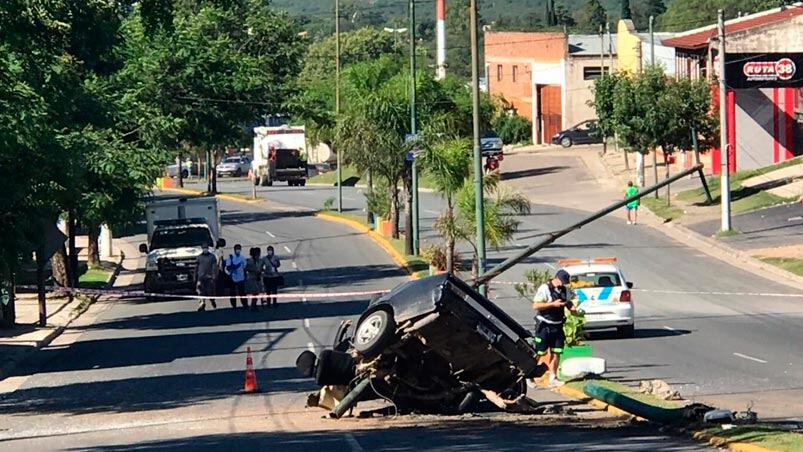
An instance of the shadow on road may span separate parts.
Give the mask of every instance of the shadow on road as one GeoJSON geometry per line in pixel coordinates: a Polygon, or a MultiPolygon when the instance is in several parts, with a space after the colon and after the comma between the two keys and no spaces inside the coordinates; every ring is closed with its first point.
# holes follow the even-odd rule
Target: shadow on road
{"type": "Polygon", "coordinates": [[[601,428],[597,425],[540,423],[536,420],[518,424],[510,423],[497,423],[490,418],[473,421],[459,420],[440,420],[434,425],[407,427],[390,426],[368,430],[287,432],[259,432],[218,434],[156,441],[147,441],[126,445],[111,445],[69,449],[74,452],[171,451],[197,450],[210,451],[251,450],[280,450],[284,452],[323,450],[418,451],[425,450],[454,451],[519,451],[529,449],[528,445],[537,445],[538,450],[550,452],[581,449],[599,451],[640,450],[659,450],[686,451],[699,450],[699,445],[690,440],[682,439],[668,439],[653,427],[639,426],[627,426],[616,428],[601,428]]]}
{"type": "MultiPolygon", "coordinates": [[[[636,328],[634,339],[643,339],[667,337],[680,336],[687,335],[693,332],[689,330],[677,329],[671,331],[666,329],[650,328],[642,329],[636,328]]],[[[623,340],[614,329],[610,331],[598,331],[588,332],[590,340],[613,340],[611,339],[623,340]]]]}
{"type": "Polygon", "coordinates": [[[147,336],[137,336],[109,339],[85,340],[74,343],[65,349],[57,348],[48,348],[41,350],[37,359],[47,363],[39,369],[23,366],[15,371],[13,375],[24,375],[74,371],[148,365],[173,362],[182,359],[234,354],[247,343],[256,351],[268,350],[295,329],[289,328],[276,328],[272,329],[259,329],[147,336]],[[253,339],[262,334],[268,335],[264,341],[253,339]]]}
{"type": "Polygon", "coordinates": [[[229,225],[237,225],[258,222],[275,220],[285,218],[300,218],[313,216],[313,210],[304,210],[302,211],[273,211],[269,212],[265,211],[255,212],[228,211],[221,214],[221,221],[224,226],[229,225]]]}
{"type": "MultiPolygon", "coordinates": [[[[54,387],[39,387],[23,389],[0,396],[0,414],[16,415],[29,414],[66,413],[79,414],[109,412],[127,412],[175,408],[197,404],[201,402],[225,398],[238,394],[243,384],[243,370],[197,374],[193,373],[68,384],[54,387]]],[[[316,390],[313,382],[300,379],[295,367],[256,369],[257,378],[264,393],[316,390]]]]}
{"type": "Polygon", "coordinates": [[[255,312],[239,310],[234,311],[230,308],[227,300],[218,303],[218,309],[210,312],[201,313],[193,311],[166,313],[158,313],[131,317],[103,322],[99,322],[86,326],[85,330],[104,329],[160,330],[191,327],[196,328],[255,323],[268,321],[273,322],[277,321],[334,317],[339,318],[360,314],[367,307],[369,300],[338,301],[328,302],[303,302],[299,301],[287,302],[280,301],[278,307],[255,312]]]}
{"type": "Polygon", "coordinates": [[[283,290],[287,292],[296,291],[298,286],[320,286],[351,290],[361,290],[355,285],[372,280],[380,280],[406,275],[397,265],[382,265],[351,266],[332,268],[321,268],[310,270],[303,270],[284,273],[285,281],[285,286],[283,290]]]}
{"type": "Polygon", "coordinates": [[[565,170],[571,168],[567,166],[548,166],[550,167],[536,168],[516,171],[506,172],[502,173],[501,178],[503,180],[510,180],[522,178],[539,176],[553,173],[565,170]]]}

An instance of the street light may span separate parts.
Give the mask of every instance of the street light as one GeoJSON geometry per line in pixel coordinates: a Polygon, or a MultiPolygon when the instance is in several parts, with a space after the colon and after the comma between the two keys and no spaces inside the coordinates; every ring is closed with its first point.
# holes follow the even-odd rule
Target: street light
{"type": "Polygon", "coordinates": [[[408,28],[396,28],[384,27],[384,31],[389,33],[393,33],[394,35],[394,48],[398,47],[398,36],[399,34],[407,32],[408,28]]]}

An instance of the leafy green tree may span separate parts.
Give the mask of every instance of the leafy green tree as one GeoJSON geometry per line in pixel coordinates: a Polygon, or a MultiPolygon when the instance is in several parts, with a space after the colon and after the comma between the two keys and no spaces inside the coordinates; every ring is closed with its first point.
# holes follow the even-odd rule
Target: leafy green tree
{"type": "Polygon", "coordinates": [[[642,73],[632,77],[624,76],[619,79],[614,89],[614,104],[613,115],[618,139],[622,141],[629,150],[637,153],[637,174],[639,185],[643,187],[645,183],[644,166],[644,156],[660,145],[660,138],[665,127],[663,113],[658,103],[666,88],[666,79],[661,68],[649,67],[642,73]]]}
{"type": "Polygon", "coordinates": [[[505,144],[512,144],[527,143],[531,140],[532,126],[531,121],[524,117],[514,114],[510,115],[506,114],[501,114],[493,121],[493,128],[505,144]]]}
{"type": "Polygon", "coordinates": [[[494,31],[519,31],[523,32],[543,30],[546,27],[540,13],[529,12],[521,15],[505,15],[492,22],[494,31]]]}
{"type": "Polygon", "coordinates": [[[662,14],[667,10],[663,0],[647,0],[645,1],[634,4],[632,8],[632,13],[633,21],[637,29],[647,29],[649,25],[649,17],[652,16],[657,20],[661,14],[662,14]]]}
{"type": "Polygon", "coordinates": [[[613,138],[616,132],[616,120],[614,114],[615,88],[622,75],[614,74],[605,74],[595,81],[593,88],[594,97],[593,104],[598,120],[599,131],[602,135],[604,139],[613,138]]]}
{"type": "Polygon", "coordinates": [[[607,14],[605,9],[602,5],[599,0],[588,0],[584,7],[576,12],[574,18],[576,21],[578,30],[587,33],[599,33],[600,27],[604,27],[607,20],[607,14]]]}
{"type": "Polygon", "coordinates": [[[780,6],[785,2],[777,0],[675,0],[668,5],[664,14],[660,17],[659,24],[660,28],[665,31],[681,31],[716,23],[718,10],[723,9],[727,18],[734,18],[740,13],[749,14],[780,6]]]}
{"type": "Polygon", "coordinates": [[[630,2],[629,0],[621,0],[621,10],[620,17],[623,19],[632,19],[632,13],[631,9],[630,2]]]}
{"type": "MultiPolygon", "coordinates": [[[[470,4],[469,0],[451,0],[447,2],[446,30],[448,47],[447,48],[447,59],[448,65],[447,72],[465,79],[471,79],[471,73],[470,28],[469,26],[470,10],[470,4]]],[[[481,11],[478,11],[478,27],[481,28],[485,24],[481,11]]],[[[480,31],[478,34],[478,43],[479,49],[483,49],[483,35],[480,31]]]]}
{"type": "Polygon", "coordinates": [[[464,138],[448,138],[434,142],[424,154],[421,162],[425,172],[433,180],[436,190],[446,201],[446,211],[439,216],[434,225],[435,229],[446,239],[446,270],[451,273],[455,268],[455,246],[457,241],[464,238],[463,230],[459,228],[455,213],[455,197],[462,188],[470,175],[471,153],[471,142],[464,138]]]}
{"type": "Polygon", "coordinates": [[[576,22],[569,10],[565,5],[558,5],[554,11],[556,25],[567,27],[574,27],[576,24],[576,22]]]}
{"type": "MultiPolygon", "coordinates": [[[[531,206],[529,200],[522,194],[509,187],[501,185],[498,172],[483,176],[485,238],[486,244],[497,249],[511,241],[521,222],[516,216],[530,213],[531,206]]],[[[476,221],[474,183],[470,176],[465,182],[456,197],[458,210],[456,221],[457,234],[470,244],[473,249],[473,257],[472,274],[475,279],[478,274],[478,257],[476,239],[476,221]]]]}

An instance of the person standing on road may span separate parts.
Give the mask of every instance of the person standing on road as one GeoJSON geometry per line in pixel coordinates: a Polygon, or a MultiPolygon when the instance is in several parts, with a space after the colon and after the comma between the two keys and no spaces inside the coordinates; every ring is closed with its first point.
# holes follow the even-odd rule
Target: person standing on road
{"type": "Polygon", "coordinates": [[[245,297],[245,259],[241,254],[242,247],[239,243],[234,246],[234,254],[230,254],[224,261],[224,270],[230,278],[231,282],[229,289],[230,301],[232,308],[236,308],[236,296],[240,297],[243,307],[247,308],[247,301],[245,297]]]}
{"type": "Polygon", "coordinates": [[[246,277],[245,290],[250,299],[251,310],[257,311],[257,300],[262,292],[262,282],[261,259],[260,260],[261,251],[259,247],[252,247],[249,253],[250,256],[246,263],[245,270],[246,277]]]}
{"type": "Polygon", "coordinates": [[[549,386],[556,386],[563,385],[557,379],[557,372],[560,355],[563,351],[565,343],[565,334],[563,328],[566,307],[572,311],[576,309],[569,300],[569,287],[570,277],[569,273],[562,269],[557,271],[552,279],[538,288],[534,298],[533,309],[537,311],[536,318],[536,330],[535,334],[536,350],[540,362],[546,364],[549,372],[549,386]]]}
{"type": "MultiPolygon", "coordinates": [[[[638,209],[640,202],[638,199],[626,204],[627,216],[627,225],[633,225],[637,224],[637,215],[638,209]]],[[[637,194],[639,190],[633,183],[632,181],[629,181],[625,193],[625,199],[629,198],[637,194]]]]}
{"type": "Polygon", "coordinates": [[[263,285],[268,297],[263,300],[263,304],[267,303],[273,306],[277,306],[277,299],[275,296],[278,291],[278,287],[283,284],[283,278],[278,269],[281,264],[279,259],[275,255],[273,246],[268,246],[266,249],[266,255],[262,258],[260,267],[263,275],[263,285]]]}
{"type": "MultiPolygon", "coordinates": [[[[217,274],[217,257],[210,250],[208,245],[204,245],[202,253],[196,258],[196,270],[195,275],[197,295],[204,297],[210,297],[215,295],[215,281],[217,274]]],[[[205,311],[207,298],[201,298],[199,301],[198,311],[205,311]]],[[[216,301],[212,298],[208,298],[213,308],[216,308],[216,301]]]]}

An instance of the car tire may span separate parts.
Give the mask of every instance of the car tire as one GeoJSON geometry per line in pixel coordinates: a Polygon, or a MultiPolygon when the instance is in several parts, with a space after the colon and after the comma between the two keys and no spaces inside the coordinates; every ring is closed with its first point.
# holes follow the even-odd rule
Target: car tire
{"type": "Polygon", "coordinates": [[[332,350],[323,350],[318,357],[315,370],[315,381],[319,386],[336,385],[348,385],[355,376],[355,364],[352,358],[349,354],[332,350]]]}
{"type": "Polygon", "coordinates": [[[182,177],[183,179],[187,179],[189,176],[189,171],[185,169],[185,170],[182,171],[182,177]]]}
{"type": "Polygon", "coordinates": [[[299,181],[300,185],[301,187],[302,185],[302,187],[306,185],[306,181],[307,180],[303,179],[299,181]]]}
{"type": "Polygon", "coordinates": [[[567,136],[564,136],[560,141],[561,146],[565,148],[568,148],[572,146],[573,142],[571,138],[567,136]]]}
{"type": "Polygon", "coordinates": [[[617,332],[620,338],[631,338],[635,337],[635,326],[633,325],[626,325],[628,326],[617,327],[617,332]]]}
{"type": "Polygon", "coordinates": [[[273,184],[273,180],[267,180],[267,183],[266,181],[265,186],[272,186],[273,184]]]}
{"type": "Polygon", "coordinates": [[[243,173],[242,174],[242,170],[238,168],[233,174],[233,177],[241,177],[243,173]]]}
{"type": "Polygon", "coordinates": [[[384,350],[392,341],[395,335],[396,329],[395,319],[389,310],[379,308],[365,314],[357,325],[354,331],[353,342],[354,349],[366,358],[372,358],[381,354],[384,350]]]}

